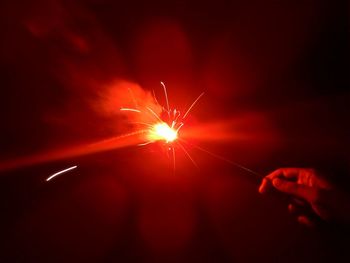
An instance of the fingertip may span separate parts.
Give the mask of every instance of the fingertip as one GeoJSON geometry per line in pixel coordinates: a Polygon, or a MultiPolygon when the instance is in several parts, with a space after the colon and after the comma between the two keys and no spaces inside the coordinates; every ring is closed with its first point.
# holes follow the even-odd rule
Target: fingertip
{"type": "Polygon", "coordinates": [[[260,194],[261,193],[262,194],[266,192],[267,190],[267,185],[268,183],[266,178],[264,178],[261,183],[258,190],[260,194]]]}
{"type": "Polygon", "coordinates": [[[265,191],[263,183],[259,186],[258,192],[261,194],[263,194],[265,191]]]}

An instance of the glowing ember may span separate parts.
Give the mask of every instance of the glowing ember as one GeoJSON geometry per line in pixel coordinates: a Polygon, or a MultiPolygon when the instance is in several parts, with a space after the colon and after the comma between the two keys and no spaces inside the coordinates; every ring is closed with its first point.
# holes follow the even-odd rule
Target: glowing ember
{"type": "Polygon", "coordinates": [[[150,131],[149,136],[148,136],[150,141],[154,141],[163,140],[167,142],[167,143],[172,142],[177,139],[177,130],[176,130],[172,128],[166,123],[160,123],[155,125],[154,125],[152,129],[150,131]]]}

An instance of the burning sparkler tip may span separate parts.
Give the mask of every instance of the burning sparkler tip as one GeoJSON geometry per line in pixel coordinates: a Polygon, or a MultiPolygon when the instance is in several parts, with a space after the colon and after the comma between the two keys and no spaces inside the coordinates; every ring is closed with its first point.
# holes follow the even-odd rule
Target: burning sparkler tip
{"type": "Polygon", "coordinates": [[[171,128],[168,124],[163,122],[155,125],[150,136],[157,140],[163,140],[167,142],[167,143],[172,142],[177,139],[177,131],[171,128]]]}
{"type": "MultiPolygon", "coordinates": [[[[164,107],[159,104],[154,91],[153,92],[153,96],[156,104],[161,106],[162,112],[160,113],[152,109],[151,105],[144,105],[144,108],[140,108],[143,110],[138,110],[138,107],[132,108],[121,108],[121,111],[137,112],[143,114],[139,117],[150,115],[152,115],[155,120],[149,123],[143,121],[138,123],[148,126],[145,139],[147,141],[137,145],[143,146],[157,142],[162,142],[166,145],[168,150],[172,152],[174,169],[175,171],[175,144],[179,144],[178,140],[182,140],[179,136],[179,130],[183,127],[186,118],[189,114],[198,101],[204,94],[204,92],[200,94],[187,110],[183,116],[179,110],[170,108],[166,84],[162,81],[159,82],[162,87],[164,92],[164,96],[166,107],[164,107]],[[167,118],[162,115],[162,113],[167,113],[167,118]]],[[[194,161],[186,150],[184,146],[181,146],[181,148],[191,160],[196,166],[194,161]]]]}

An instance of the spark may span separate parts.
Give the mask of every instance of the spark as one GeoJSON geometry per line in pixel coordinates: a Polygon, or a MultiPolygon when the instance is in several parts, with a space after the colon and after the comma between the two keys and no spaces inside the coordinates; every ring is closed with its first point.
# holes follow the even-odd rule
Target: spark
{"type": "Polygon", "coordinates": [[[154,141],[149,141],[147,142],[138,144],[138,146],[144,146],[148,145],[152,143],[154,143],[154,141]]]}
{"type": "Polygon", "coordinates": [[[197,98],[191,105],[184,115],[183,118],[184,119],[185,119],[194,106],[204,94],[204,92],[200,94],[197,98]]]}
{"type": "Polygon", "coordinates": [[[46,180],[47,182],[56,177],[57,176],[72,170],[77,168],[77,166],[73,166],[71,167],[70,167],[55,173],[47,178],[46,180]]]}
{"type": "MultiPolygon", "coordinates": [[[[135,112],[139,114],[151,115],[155,120],[149,123],[145,122],[134,122],[135,124],[139,124],[147,127],[145,139],[148,141],[138,144],[140,146],[145,146],[159,141],[163,142],[167,146],[168,154],[172,155],[173,163],[173,167],[175,171],[175,146],[178,145],[181,150],[187,155],[192,162],[196,165],[193,159],[183,145],[175,143],[179,137],[180,129],[185,125],[184,121],[190,112],[204,94],[202,92],[190,106],[183,116],[181,116],[181,112],[179,110],[170,108],[169,100],[166,86],[164,82],[160,82],[163,89],[166,104],[166,108],[160,105],[162,110],[162,112],[157,114],[151,107],[147,106],[143,109],[129,108],[122,108],[119,110],[124,111],[135,112]],[[163,112],[169,117],[166,120],[161,117],[163,112]]],[[[155,101],[158,106],[159,104],[154,91],[153,92],[153,96],[155,101]]],[[[133,98],[135,106],[137,103],[133,98]]],[[[133,94],[130,89],[130,94],[133,94]]]]}
{"type": "Polygon", "coordinates": [[[168,97],[167,92],[166,86],[165,86],[164,82],[161,81],[160,83],[162,86],[164,91],[167,107],[167,111],[169,116],[170,114],[170,109],[168,97]]]}
{"type": "Polygon", "coordinates": [[[161,117],[157,115],[151,108],[147,107],[147,109],[151,112],[154,117],[157,117],[155,118],[161,122],[163,122],[161,118],[159,118],[161,117]]]}
{"type": "Polygon", "coordinates": [[[128,108],[122,108],[119,110],[124,111],[129,111],[134,112],[141,113],[141,111],[136,109],[128,108]]]}
{"type": "Polygon", "coordinates": [[[197,164],[186,149],[180,142],[177,142],[178,144],[184,152],[194,165],[195,166],[198,168],[199,168],[197,164]]]}

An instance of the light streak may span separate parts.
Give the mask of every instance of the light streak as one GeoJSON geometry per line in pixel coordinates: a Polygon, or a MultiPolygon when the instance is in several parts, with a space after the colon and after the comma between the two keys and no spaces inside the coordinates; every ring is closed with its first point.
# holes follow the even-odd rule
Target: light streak
{"type": "MultiPolygon", "coordinates": [[[[168,97],[167,92],[166,86],[165,86],[164,82],[160,81],[162,82],[160,82],[163,88],[165,96],[167,106],[167,110],[169,116],[170,114],[170,109],[168,97]]],[[[170,116],[169,117],[170,119],[170,116]]]]}
{"type": "Polygon", "coordinates": [[[191,105],[184,115],[183,118],[184,119],[185,119],[194,106],[204,94],[204,92],[200,94],[197,98],[191,105]]]}
{"type": "Polygon", "coordinates": [[[72,158],[89,155],[101,152],[109,151],[122,148],[131,146],[136,145],[144,140],[142,139],[149,129],[142,129],[137,131],[128,133],[110,138],[102,140],[95,142],[85,143],[73,146],[56,149],[42,152],[31,155],[3,161],[0,162],[0,171],[7,171],[13,169],[45,163],[55,161],[62,160],[66,160],[72,158]]]}
{"type": "Polygon", "coordinates": [[[72,170],[77,168],[77,166],[73,166],[71,167],[70,167],[55,173],[50,176],[46,179],[47,182],[51,180],[57,176],[72,170]]]}
{"type": "Polygon", "coordinates": [[[180,147],[187,156],[191,161],[194,165],[195,166],[198,168],[199,168],[197,164],[186,149],[180,142],[177,142],[180,147]]]}
{"type": "Polygon", "coordinates": [[[151,108],[147,107],[147,109],[151,112],[154,117],[156,117],[156,119],[160,121],[162,124],[163,120],[160,118],[161,117],[157,115],[151,108]]]}
{"type": "Polygon", "coordinates": [[[128,108],[122,108],[119,110],[124,111],[129,111],[134,112],[141,113],[141,111],[136,109],[128,108]]]}

